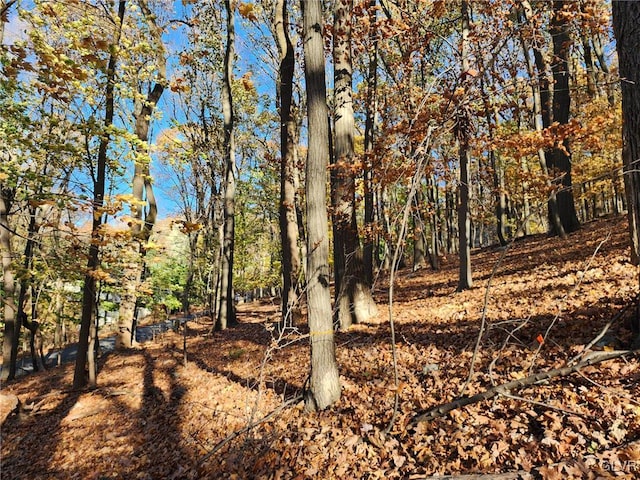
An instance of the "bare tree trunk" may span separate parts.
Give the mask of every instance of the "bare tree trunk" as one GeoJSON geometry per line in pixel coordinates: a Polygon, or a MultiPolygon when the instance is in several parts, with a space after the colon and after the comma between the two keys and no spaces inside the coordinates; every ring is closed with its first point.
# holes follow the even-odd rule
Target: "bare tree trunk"
{"type": "Polygon", "coordinates": [[[373,261],[374,239],[373,231],[374,223],[374,193],[373,176],[374,172],[373,161],[375,154],[374,150],[376,105],[378,37],[375,31],[376,25],[377,0],[369,0],[368,10],[369,18],[369,37],[371,44],[369,51],[369,63],[367,77],[366,106],[366,113],[364,139],[364,154],[365,158],[364,179],[364,245],[363,252],[364,274],[365,280],[371,285],[373,281],[373,261]]]}
{"type": "MultiPolygon", "coordinates": [[[[506,235],[506,195],[504,181],[504,174],[502,165],[499,165],[499,155],[494,148],[490,148],[489,155],[490,163],[492,174],[495,199],[496,225],[496,232],[500,245],[504,246],[507,244],[506,235]]],[[[484,81],[482,78],[481,85],[483,92],[485,113],[488,127],[488,138],[492,142],[494,138],[494,132],[498,124],[498,115],[497,111],[484,87],[484,81]]]]}
{"type": "Polygon", "coordinates": [[[235,42],[235,31],[234,22],[235,18],[233,0],[225,0],[225,6],[227,18],[227,37],[224,62],[224,70],[222,90],[222,105],[224,129],[225,173],[223,198],[224,206],[223,238],[221,264],[220,301],[215,327],[216,330],[223,330],[236,324],[236,316],[233,298],[233,274],[235,223],[235,191],[236,190],[234,120],[232,88],[233,66],[235,42]]]}
{"type": "MultiPolygon", "coordinates": [[[[456,126],[459,145],[460,176],[459,181],[458,224],[459,254],[459,280],[457,290],[461,291],[473,287],[471,268],[470,247],[470,236],[471,230],[469,208],[469,174],[468,169],[470,157],[470,136],[471,120],[466,106],[459,104],[456,122],[456,126]]],[[[470,66],[469,37],[469,6],[467,0],[462,0],[462,30],[461,51],[463,84],[468,85],[468,73],[470,66]]]]}
{"type": "MultiPolygon", "coordinates": [[[[554,60],[551,66],[553,78],[553,122],[564,126],[569,122],[571,97],[569,87],[569,64],[568,60],[571,43],[567,21],[563,15],[563,10],[566,0],[553,0],[553,15],[550,32],[553,43],[554,60]]],[[[556,195],[556,208],[564,233],[570,233],[577,230],[580,226],[577,216],[574,202],[572,186],[570,148],[568,138],[564,138],[561,146],[554,147],[546,157],[548,169],[554,178],[553,183],[559,186],[556,195]]],[[[552,233],[558,235],[562,234],[555,226],[555,222],[550,222],[552,233]]]]}
{"type": "Polygon", "coordinates": [[[615,101],[614,88],[609,78],[610,72],[608,64],[607,64],[604,52],[601,35],[599,33],[594,35],[592,39],[594,48],[595,55],[598,60],[598,64],[601,71],[605,77],[604,84],[608,102],[610,107],[614,107],[616,103],[615,101]]]}
{"type": "Polygon", "coordinates": [[[310,332],[311,354],[311,369],[308,389],[305,395],[305,407],[307,411],[322,410],[336,402],[340,397],[340,383],[335,354],[335,346],[331,306],[329,264],[328,266],[329,243],[328,221],[326,199],[326,173],[329,157],[328,112],[326,101],[325,71],[323,41],[322,0],[301,0],[303,15],[303,37],[305,64],[305,74],[307,93],[307,110],[309,135],[306,168],[306,202],[307,224],[307,275],[308,320],[310,332]]]}
{"type": "MultiPolygon", "coordinates": [[[[89,352],[89,342],[90,332],[94,318],[94,311],[96,296],[96,279],[93,274],[99,265],[99,244],[98,239],[102,216],[99,212],[103,207],[104,199],[107,157],[107,150],[110,139],[108,132],[109,127],[113,124],[114,114],[114,104],[115,72],[117,63],[120,38],[124,19],[126,0],[119,0],[118,5],[118,18],[117,29],[107,67],[107,82],[105,95],[106,99],[104,126],[105,131],[101,138],[99,146],[96,174],[93,187],[94,193],[92,208],[93,217],[92,226],[92,239],[97,241],[92,241],[90,245],[83,290],[82,305],[82,312],[73,382],[73,388],[77,390],[87,386],[87,378],[85,374],[88,361],[88,354],[93,356],[93,351],[89,352]]],[[[93,369],[89,374],[91,387],[95,386],[95,362],[90,362],[89,367],[93,369]]]]}
{"type": "Polygon", "coordinates": [[[280,105],[280,128],[281,158],[279,218],[282,247],[282,268],[283,280],[282,303],[282,323],[284,327],[292,321],[292,315],[298,304],[298,297],[301,262],[298,245],[298,226],[296,210],[296,188],[295,181],[297,167],[295,161],[296,121],[292,114],[293,84],[295,62],[294,55],[294,49],[289,36],[288,25],[287,0],[277,0],[275,4],[274,17],[274,23],[275,35],[280,55],[279,75],[277,85],[277,93],[280,105]]]}
{"type": "MultiPolygon", "coordinates": [[[[2,299],[4,328],[3,343],[3,366],[0,380],[11,380],[15,378],[18,346],[21,325],[17,310],[15,299],[15,278],[11,240],[11,232],[9,220],[9,216],[15,193],[15,189],[0,181],[0,250],[2,254],[3,278],[3,295],[2,299]]],[[[4,45],[4,27],[7,12],[15,0],[0,0],[0,47],[4,45]]],[[[0,161],[9,161],[10,152],[0,151],[0,161]]]]}
{"type": "MultiPolygon", "coordinates": [[[[38,328],[38,324],[33,317],[30,321],[26,312],[29,303],[29,296],[33,297],[33,286],[31,280],[31,275],[22,275],[18,297],[17,308],[17,316],[20,324],[25,326],[30,333],[30,347],[34,371],[38,371],[37,357],[35,346],[35,339],[38,328]]],[[[30,272],[33,264],[33,258],[36,241],[35,239],[38,228],[36,220],[37,208],[32,206],[28,206],[29,218],[29,223],[27,229],[27,239],[25,245],[23,257],[23,268],[24,272],[30,272]]],[[[33,305],[31,311],[35,313],[35,308],[33,305]]],[[[34,298],[31,303],[35,302],[34,298]]]]}
{"type": "Polygon", "coordinates": [[[18,341],[20,330],[20,325],[15,300],[15,282],[14,269],[12,263],[12,252],[10,234],[9,216],[14,190],[0,182],[0,247],[2,251],[3,279],[3,307],[4,319],[3,359],[2,380],[11,380],[15,378],[18,341]]]}
{"type": "Polygon", "coordinates": [[[413,222],[413,236],[414,240],[413,253],[413,270],[415,271],[426,265],[426,260],[425,224],[422,217],[422,209],[424,201],[424,196],[421,187],[418,187],[414,198],[415,205],[414,206],[412,218],[413,222]]]}
{"type": "Polygon", "coordinates": [[[353,138],[355,127],[352,92],[351,18],[353,7],[353,0],[338,0],[334,6],[334,47],[333,56],[335,65],[334,72],[334,127],[335,131],[334,152],[335,163],[332,173],[332,194],[334,215],[335,245],[334,256],[336,305],[338,322],[343,331],[353,324],[366,321],[377,313],[369,285],[365,279],[362,253],[358,235],[355,211],[355,177],[353,172],[354,152],[353,138]]]}
{"type": "Polygon", "coordinates": [[[437,180],[434,174],[430,174],[427,180],[429,207],[431,211],[429,216],[431,225],[430,230],[429,263],[432,269],[436,271],[440,269],[440,242],[441,238],[440,219],[439,194],[437,180]]]}
{"type": "Polygon", "coordinates": [[[640,71],[638,67],[640,63],[640,2],[633,2],[613,1],[613,18],[614,32],[616,37],[621,81],[623,122],[623,149],[622,153],[624,178],[626,191],[631,247],[631,260],[636,265],[640,264],[640,71]]]}
{"type": "MultiPolygon", "coordinates": [[[[593,54],[591,46],[590,39],[584,31],[580,33],[580,37],[583,48],[583,53],[586,73],[587,91],[589,97],[593,98],[598,96],[598,91],[596,88],[597,82],[594,67],[593,58],[593,54]]],[[[584,5],[582,5],[581,10],[584,11],[584,5]]]]}
{"type": "MultiPolygon", "coordinates": [[[[529,52],[530,44],[521,36],[521,41],[529,75],[532,87],[534,116],[534,124],[537,132],[541,132],[551,124],[551,94],[547,72],[547,65],[539,48],[533,48],[535,61],[531,59],[529,52]]],[[[556,193],[551,191],[548,201],[548,213],[549,229],[556,232],[559,237],[566,237],[558,212],[556,193]]],[[[547,152],[542,148],[538,148],[538,155],[539,162],[543,175],[548,178],[549,173],[548,169],[547,152]]],[[[528,0],[522,0],[524,18],[529,22],[533,16],[533,10],[528,0]]],[[[551,186],[549,178],[546,183],[551,186]]]]}

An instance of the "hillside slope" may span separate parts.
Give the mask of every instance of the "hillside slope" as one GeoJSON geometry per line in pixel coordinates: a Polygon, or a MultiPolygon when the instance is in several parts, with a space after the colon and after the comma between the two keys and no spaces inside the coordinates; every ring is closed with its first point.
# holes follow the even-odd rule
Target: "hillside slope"
{"type": "Polygon", "coordinates": [[[629,253],[626,220],[620,217],[592,222],[565,240],[537,236],[513,243],[508,250],[487,249],[473,253],[475,289],[456,294],[457,266],[454,258],[445,259],[442,271],[399,271],[391,311],[395,324],[399,388],[395,388],[386,279],[377,282],[375,292],[381,308],[377,323],[357,326],[335,337],[344,395],[333,409],[314,415],[303,414],[299,397],[308,371],[308,345],[303,324],[277,339],[271,323],[277,318],[276,302],[242,304],[239,327],[209,335],[210,319],[203,317],[187,324],[188,363],[183,365],[183,334],[169,333],[135,351],[111,354],[102,359],[97,389],[82,393],[70,392],[72,366],[68,365],[5,385],[1,393],[16,393],[24,408],[2,425],[2,479],[109,478],[133,479],[186,478],[424,478],[431,475],[512,472],[535,471],[544,478],[635,477],[640,469],[640,370],[638,356],[609,360],[576,373],[512,391],[488,401],[475,403],[414,427],[409,424],[416,414],[457,398],[467,378],[484,310],[485,328],[466,396],[541,371],[561,367],[580,353],[611,319],[616,319],[595,349],[627,348],[632,335],[626,326],[634,312],[628,306],[637,294],[637,271],[628,261],[629,253]],[[398,409],[389,434],[384,433],[394,415],[394,393],[398,392],[398,409]],[[257,427],[242,430],[254,421],[257,427]]]}

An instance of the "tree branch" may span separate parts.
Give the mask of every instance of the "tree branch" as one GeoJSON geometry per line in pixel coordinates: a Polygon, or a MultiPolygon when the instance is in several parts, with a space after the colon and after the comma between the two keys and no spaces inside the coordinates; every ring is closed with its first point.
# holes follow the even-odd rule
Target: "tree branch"
{"type": "Polygon", "coordinates": [[[608,352],[594,352],[586,356],[581,362],[574,365],[536,373],[525,378],[512,381],[498,385],[475,395],[468,397],[463,397],[449,403],[440,405],[416,416],[411,420],[410,424],[414,426],[421,422],[432,420],[440,417],[453,410],[475,403],[490,399],[500,394],[535,384],[541,381],[548,380],[558,377],[567,376],[574,373],[587,366],[594,365],[604,361],[630,355],[635,355],[640,353],[640,349],[634,350],[620,350],[608,352]]]}

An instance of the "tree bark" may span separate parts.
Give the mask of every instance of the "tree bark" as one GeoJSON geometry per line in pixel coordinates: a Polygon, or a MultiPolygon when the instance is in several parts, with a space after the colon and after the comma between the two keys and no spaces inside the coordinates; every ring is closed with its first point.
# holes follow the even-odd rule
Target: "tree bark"
{"type": "Polygon", "coordinates": [[[329,243],[328,220],[326,198],[327,169],[329,157],[328,112],[326,101],[325,68],[324,60],[323,37],[322,0],[301,0],[303,15],[303,36],[307,98],[307,110],[309,135],[306,168],[306,202],[307,224],[307,276],[308,320],[310,332],[311,354],[311,369],[308,389],[305,395],[305,408],[309,411],[326,409],[340,398],[340,383],[335,354],[335,346],[331,308],[329,264],[328,266],[329,243]]]}
{"type": "Polygon", "coordinates": [[[11,243],[9,217],[14,191],[3,183],[0,183],[0,248],[2,252],[3,280],[3,310],[4,318],[3,359],[2,380],[10,380],[15,379],[18,341],[20,326],[15,300],[15,281],[11,243]]]}
{"type": "Polygon", "coordinates": [[[333,55],[334,61],[334,128],[335,132],[333,173],[332,178],[333,219],[335,232],[334,240],[335,244],[334,255],[336,306],[338,322],[342,330],[346,330],[354,323],[365,322],[377,313],[370,286],[365,278],[362,252],[357,230],[355,200],[355,175],[353,171],[354,153],[353,139],[355,127],[352,92],[351,18],[353,7],[353,0],[337,0],[334,7],[333,55]]]}
{"type": "Polygon", "coordinates": [[[376,106],[377,72],[378,38],[376,27],[377,0],[369,0],[368,10],[369,20],[369,38],[371,43],[369,50],[369,61],[367,77],[365,130],[364,135],[364,155],[365,159],[364,176],[364,242],[363,253],[364,279],[371,285],[373,281],[373,254],[375,237],[373,233],[374,227],[374,188],[373,181],[374,169],[373,162],[375,154],[374,149],[376,106]]]}
{"type": "MultiPolygon", "coordinates": [[[[495,195],[496,229],[496,234],[501,246],[507,246],[506,224],[507,222],[506,207],[506,194],[504,182],[504,174],[502,166],[500,164],[500,156],[493,147],[488,151],[495,195]]],[[[494,139],[494,132],[498,125],[499,119],[497,109],[492,103],[489,96],[484,87],[484,80],[480,80],[483,92],[485,113],[487,122],[488,137],[492,143],[494,139]]]]}
{"type": "Polygon", "coordinates": [[[293,85],[295,61],[294,50],[289,34],[287,7],[287,0],[276,0],[274,14],[274,24],[275,36],[279,51],[280,61],[277,85],[277,94],[280,106],[280,142],[281,150],[279,222],[282,247],[282,268],[283,280],[282,303],[282,327],[291,323],[293,314],[298,305],[299,282],[301,263],[298,245],[298,225],[296,207],[296,189],[295,180],[297,172],[295,152],[296,122],[292,114],[293,85]]]}
{"type": "MultiPolygon", "coordinates": [[[[17,350],[20,331],[20,325],[15,300],[15,278],[13,266],[13,256],[11,244],[11,233],[9,219],[9,215],[15,192],[13,188],[0,181],[0,250],[2,254],[3,278],[3,299],[2,297],[4,326],[3,347],[3,366],[0,380],[5,381],[15,379],[17,355],[17,350]]],[[[7,19],[6,15],[9,8],[15,1],[0,0],[0,47],[4,47],[4,25],[7,19]]],[[[2,152],[0,160],[7,161],[8,152],[2,152]]]]}
{"type": "Polygon", "coordinates": [[[152,115],[164,91],[166,80],[166,59],[161,30],[157,25],[153,14],[144,0],[137,0],[152,35],[156,57],[155,62],[158,78],[153,87],[135,113],[135,134],[140,143],[136,150],[132,194],[133,198],[130,230],[132,242],[128,251],[127,265],[124,272],[125,285],[119,309],[118,334],[116,338],[116,348],[131,348],[135,342],[135,321],[138,292],[145,267],[146,245],[150,236],[157,217],[157,207],[150,172],[150,159],[148,148],[149,129],[152,115]],[[144,209],[145,199],[149,210],[144,209]]]}
{"type": "Polygon", "coordinates": [[[440,268],[440,243],[441,239],[440,216],[439,193],[438,181],[434,173],[433,173],[428,176],[427,181],[429,208],[431,210],[429,215],[430,219],[430,235],[429,258],[430,267],[437,272],[440,268]]]}
{"type": "Polygon", "coordinates": [[[623,171],[627,200],[628,218],[631,248],[631,260],[636,265],[640,264],[640,69],[640,2],[612,1],[613,23],[616,40],[621,81],[623,125],[622,131],[623,145],[622,155],[623,161],[623,171]]]}
{"type": "MultiPolygon", "coordinates": [[[[529,54],[530,42],[522,36],[520,38],[529,76],[531,80],[534,122],[536,131],[540,133],[551,125],[551,93],[547,71],[547,64],[541,51],[538,47],[533,47],[534,61],[529,54]]],[[[547,157],[548,153],[544,148],[540,147],[537,152],[542,173],[547,179],[547,184],[550,190],[548,201],[548,219],[550,231],[555,231],[557,235],[563,238],[566,236],[558,211],[556,194],[549,178],[547,157]]],[[[533,16],[533,10],[528,0],[522,0],[524,18],[529,22],[533,16]]]]}
{"type": "MultiPolygon", "coordinates": [[[[563,10],[566,0],[553,0],[553,15],[550,28],[550,32],[553,43],[554,58],[551,67],[553,79],[553,122],[562,126],[568,124],[570,115],[571,94],[569,88],[569,52],[571,44],[567,21],[563,16],[563,10]]],[[[576,212],[572,188],[571,161],[569,139],[564,137],[561,144],[556,146],[546,155],[547,167],[553,179],[552,183],[557,186],[556,205],[557,211],[564,233],[570,233],[576,231],[580,226],[576,212]]],[[[555,235],[561,235],[556,226],[556,222],[550,220],[551,233],[555,235]]],[[[555,214],[550,207],[550,215],[555,214]]]]}
{"type": "Polygon", "coordinates": [[[237,324],[233,294],[233,274],[235,234],[235,192],[236,188],[235,157],[234,117],[232,89],[233,69],[235,42],[234,12],[235,6],[231,0],[225,0],[225,6],[227,18],[227,37],[224,61],[224,70],[222,90],[222,104],[224,131],[225,173],[223,198],[224,204],[223,238],[221,264],[220,299],[217,318],[215,325],[215,330],[222,330],[237,324]]]}
{"type": "Polygon", "coordinates": [[[413,251],[413,271],[416,271],[426,265],[425,224],[422,217],[422,209],[424,202],[424,197],[421,184],[417,189],[414,198],[414,205],[412,218],[413,224],[413,238],[414,242],[413,251]]]}
{"type": "Polygon", "coordinates": [[[90,332],[95,315],[96,285],[95,271],[99,265],[99,231],[102,221],[102,210],[104,199],[107,159],[107,149],[110,142],[109,128],[113,124],[114,114],[114,105],[115,73],[118,57],[118,52],[125,11],[126,0],[120,0],[118,4],[116,33],[108,62],[105,95],[105,106],[104,131],[100,141],[97,162],[96,175],[93,182],[93,196],[92,211],[93,215],[91,240],[83,289],[82,304],[82,312],[76,359],[73,382],[73,389],[77,390],[86,386],[88,379],[86,375],[86,367],[93,368],[89,373],[89,386],[94,387],[96,376],[94,354],[93,350],[89,350],[89,342],[90,332]]]}
{"type": "MultiPolygon", "coordinates": [[[[473,287],[470,252],[470,237],[471,231],[469,207],[469,174],[468,169],[470,157],[470,136],[471,120],[466,105],[459,105],[457,114],[456,127],[459,145],[460,176],[459,181],[458,224],[459,253],[459,280],[457,290],[461,291],[473,287]]],[[[462,0],[462,28],[461,51],[462,64],[461,73],[463,84],[466,90],[469,83],[470,55],[468,38],[470,29],[469,20],[470,16],[468,1],[462,0]]]]}

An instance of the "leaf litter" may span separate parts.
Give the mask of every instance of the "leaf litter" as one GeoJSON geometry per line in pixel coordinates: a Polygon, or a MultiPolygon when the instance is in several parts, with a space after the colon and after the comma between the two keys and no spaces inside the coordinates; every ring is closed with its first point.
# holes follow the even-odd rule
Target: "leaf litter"
{"type": "MultiPolygon", "coordinates": [[[[486,284],[502,251],[496,247],[473,251],[474,289],[456,294],[457,262],[454,255],[445,257],[440,270],[399,271],[394,307],[400,387],[394,387],[389,328],[383,307],[375,322],[335,334],[343,390],[341,401],[326,411],[306,415],[299,399],[305,385],[309,364],[308,329],[301,323],[279,337],[272,324],[277,318],[277,299],[240,305],[240,326],[210,335],[211,319],[202,315],[187,324],[187,365],[183,363],[182,332],[168,332],[132,351],[112,353],[100,359],[99,387],[85,392],[71,392],[72,364],[3,384],[2,392],[18,395],[22,408],[2,425],[2,477],[17,479],[189,479],[420,478],[449,474],[536,473],[544,478],[635,478],[640,470],[640,370],[637,356],[627,356],[585,368],[576,374],[546,381],[455,410],[441,417],[412,426],[414,415],[457,398],[467,378],[483,311],[486,284]],[[390,434],[383,433],[393,413],[395,393],[399,396],[398,415],[390,434]]],[[[565,240],[538,235],[512,243],[493,279],[486,307],[487,326],[465,396],[538,372],[564,366],[637,296],[637,269],[630,264],[626,219],[611,217],[588,224],[565,240]]],[[[605,334],[621,346],[632,342],[628,325],[634,309],[627,309],[605,334]]],[[[376,284],[375,294],[380,307],[388,302],[385,279],[376,284]]],[[[613,348],[605,343],[591,348],[613,348]]]]}

